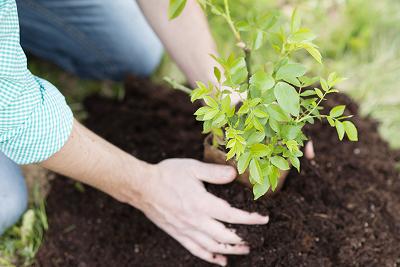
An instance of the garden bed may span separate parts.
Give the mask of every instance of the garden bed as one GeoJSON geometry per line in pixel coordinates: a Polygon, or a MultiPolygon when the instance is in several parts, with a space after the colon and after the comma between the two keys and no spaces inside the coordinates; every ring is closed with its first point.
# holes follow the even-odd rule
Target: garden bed
{"type": "MultiPolygon", "coordinates": [[[[357,117],[353,119],[359,130],[360,142],[339,142],[334,128],[324,123],[319,123],[307,128],[306,133],[314,142],[316,157],[314,161],[301,160],[301,174],[292,169],[282,191],[272,198],[254,201],[251,190],[235,183],[224,186],[207,186],[210,191],[227,200],[234,206],[248,210],[270,213],[270,223],[265,226],[237,226],[238,233],[253,246],[250,256],[229,256],[229,266],[400,266],[400,179],[395,167],[397,156],[378,135],[376,123],[357,117]]],[[[210,265],[194,257],[170,237],[155,226],[140,212],[111,198],[96,190],[86,187],[84,193],[76,189],[70,180],[60,178],[54,180],[47,200],[50,229],[37,258],[39,266],[88,266],[208,266],[210,265]]],[[[120,102],[95,96],[87,99],[86,106],[90,116],[86,123],[89,128],[140,159],[155,163],[163,159],[173,157],[187,157],[202,159],[204,137],[201,133],[201,125],[194,120],[194,107],[183,93],[153,85],[146,81],[131,79],[127,82],[125,101],[120,102]]],[[[344,95],[339,95],[326,104],[331,107],[338,104],[347,104],[350,113],[357,114],[357,106],[344,95]]]]}

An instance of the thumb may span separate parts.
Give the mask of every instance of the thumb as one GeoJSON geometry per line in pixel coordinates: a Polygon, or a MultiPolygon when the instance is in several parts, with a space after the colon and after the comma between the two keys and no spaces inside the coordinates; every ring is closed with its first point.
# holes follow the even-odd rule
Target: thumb
{"type": "Polygon", "coordinates": [[[222,165],[205,163],[198,161],[194,164],[193,169],[194,175],[199,179],[205,182],[216,184],[225,184],[231,182],[236,178],[237,174],[236,170],[234,167],[227,165],[222,165]]]}

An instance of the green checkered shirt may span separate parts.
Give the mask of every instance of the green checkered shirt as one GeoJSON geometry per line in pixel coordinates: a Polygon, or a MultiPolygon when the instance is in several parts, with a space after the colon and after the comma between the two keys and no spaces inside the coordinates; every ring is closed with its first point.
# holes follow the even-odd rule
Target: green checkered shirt
{"type": "Polygon", "coordinates": [[[48,82],[32,75],[28,69],[26,57],[20,45],[18,14],[15,0],[0,0],[0,150],[11,159],[17,163],[24,164],[40,162],[47,159],[59,150],[64,145],[70,134],[72,128],[73,118],[72,112],[67,105],[64,98],[56,88],[48,82]]]}

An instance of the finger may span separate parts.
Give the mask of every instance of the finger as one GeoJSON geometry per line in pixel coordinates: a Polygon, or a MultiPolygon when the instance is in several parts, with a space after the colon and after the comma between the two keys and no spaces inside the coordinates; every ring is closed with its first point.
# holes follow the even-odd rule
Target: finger
{"type": "Polygon", "coordinates": [[[195,177],[203,181],[215,184],[225,184],[231,182],[235,179],[237,174],[235,168],[231,166],[215,164],[204,163],[197,160],[193,165],[191,170],[192,170],[195,177]]]}
{"type": "Polygon", "coordinates": [[[246,244],[244,240],[235,233],[234,229],[230,229],[225,226],[224,224],[213,219],[205,219],[207,220],[203,220],[199,221],[198,230],[204,232],[216,241],[220,243],[235,245],[244,245],[246,244]]]}
{"type": "Polygon", "coordinates": [[[214,253],[223,254],[240,255],[244,255],[249,254],[250,250],[249,246],[245,245],[234,245],[223,243],[219,243],[217,242],[213,239],[199,231],[191,231],[190,234],[191,238],[195,241],[201,246],[205,248],[209,251],[214,253]]]}
{"type": "Polygon", "coordinates": [[[208,208],[208,214],[214,218],[221,221],[234,224],[245,224],[249,225],[260,224],[267,224],[269,220],[269,216],[264,216],[257,213],[252,213],[238,209],[238,208],[231,207],[229,203],[209,193],[207,193],[211,199],[208,203],[212,203],[208,208]]]}
{"type": "Polygon", "coordinates": [[[307,142],[307,143],[305,147],[305,154],[306,158],[310,160],[314,159],[315,155],[313,144],[313,143],[314,142],[311,141],[307,142]]]}
{"type": "Polygon", "coordinates": [[[226,257],[223,256],[218,254],[214,254],[209,251],[208,251],[187,237],[185,236],[177,236],[179,237],[175,237],[179,243],[181,243],[190,253],[199,258],[211,263],[217,264],[221,266],[225,266],[227,265],[227,261],[226,257]]]}

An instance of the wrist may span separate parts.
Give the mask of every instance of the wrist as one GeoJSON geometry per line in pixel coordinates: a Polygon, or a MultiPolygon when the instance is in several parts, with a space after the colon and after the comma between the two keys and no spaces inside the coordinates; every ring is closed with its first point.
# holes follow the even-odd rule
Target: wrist
{"type": "Polygon", "coordinates": [[[157,176],[157,168],[155,164],[151,164],[137,159],[130,156],[123,164],[125,170],[122,173],[122,185],[119,186],[118,195],[114,197],[122,202],[126,203],[135,207],[141,209],[141,204],[144,196],[148,190],[149,184],[152,179],[157,176]]]}

